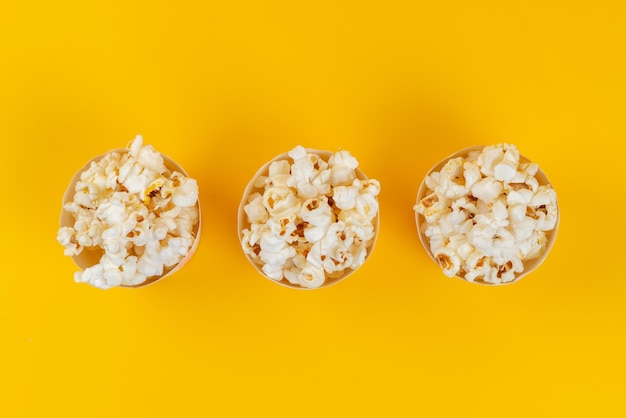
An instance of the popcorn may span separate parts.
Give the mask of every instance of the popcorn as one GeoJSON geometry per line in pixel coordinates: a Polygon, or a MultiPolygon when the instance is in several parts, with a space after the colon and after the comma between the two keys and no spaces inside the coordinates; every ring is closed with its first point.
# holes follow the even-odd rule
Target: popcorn
{"type": "Polygon", "coordinates": [[[358,187],[338,186],[334,188],[333,199],[336,206],[340,209],[344,210],[348,210],[353,209],[356,205],[356,201],[359,194],[359,190],[358,187]]]}
{"type": "Polygon", "coordinates": [[[320,198],[316,198],[305,201],[299,214],[300,217],[306,225],[304,229],[304,236],[306,240],[313,243],[321,240],[327,233],[329,227],[336,219],[336,214],[333,213],[326,196],[321,196],[320,198]]]}
{"type": "Polygon", "coordinates": [[[377,197],[380,191],[380,185],[377,180],[367,179],[357,170],[358,162],[348,151],[340,151],[325,158],[325,152],[313,153],[298,145],[286,154],[285,158],[279,158],[269,163],[266,170],[252,180],[240,209],[240,235],[242,247],[248,258],[260,267],[264,275],[276,281],[302,288],[317,288],[344,276],[364,263],[375,239],[379,207],[377,197]]]}
{"type": "Polygon", "coordinates": [[[440,248],[435,252],[433,254],[435,258],[443,270],[444,274],[449,277],[455,276],[461,267],[461,263],[460,259],[456,254],[453,249],[444,246],[440,248]]]}
{"type": "Polygon", "coordinates": [[[300,210],[301,203],[295,193],[291,188],[284,186],[269,186],[263,194],[263,205],[271,217],[279,218],[287,216],[291,214],[297,214],[300,210]]]}
{"type": "Polygon", "coordinates": [[[189,178],[178,172],[173,172],[171,176],[172,182],[174,187],[171,195],[173,203],[178,207],[190,207],[196,204],[198,197],[198,188],[196,180],[189,178]]]}
{"type": "Polygon", "coordinates": [[[106,289],[117,286],[134,286],[153,281],[170,271],[188,255],[199,232],[198,189],[196,181],[177,171],[171,171],[165,164],[163,156],[150,145],[143,145],[143,137],[137,136],[128,146],[126,152],[111,152],[92,162],[80,175],[80,180],[75,183],[73,198],[64,204],[64,213],[71,215],[73,225],[63,221],[56,238],[65,249],[64,254],[79,258],[86,251],[100,255],[99,262],[75,273],[75,281],[87,283],[99,288],[106,289]]]}
{"type": "Polygon", "coordinates": [[[426,222],[421,224],[419,217],[420,234],[426,238],[432,256],[448,277],[459,276],[469,281],[495,284],[510,283],[527,270],[526,264],[544,255],[548,246],[548,234],[556,228],[558,221],[557,195],[549,184],[540,184],[537,176],[539,169],[538,164],[522,161],[516,146],[500,144],[472,151],[462,156],[455,156],[444,163],[439,171],[433,171],[424,179],[423,192],[414,209],[426,222]]]}
{"type": "Polygon", "coordinates": [[[58,232],[57,237],[57,241],[65,247],[64,254],[68,256],[71,256],[79,254],[82,252],[84,246],[79,242],[76,236],[77,232],[74,228],[66,227],[61,227],[58,232]]]}
{"type": "Polygon", "coordinates": [[[476,198],[488,204],[493,203],[496,198],[499,197],[502,192],[503,188],[502,183],[494,178],[490,177],[486,177],[474,185],[471,189],[471,194],[476,198]]]}
{"type": "Polygon", "coordinates": [[[349,152],[344,150],[345,151],[340,151],[330,156],[328,163],[331,169],[330,174],[330,183],[333,187],[345,184],[348,184],[352,182],[356,176],[355,171],[358,166],[358,162],[349,152]]]}

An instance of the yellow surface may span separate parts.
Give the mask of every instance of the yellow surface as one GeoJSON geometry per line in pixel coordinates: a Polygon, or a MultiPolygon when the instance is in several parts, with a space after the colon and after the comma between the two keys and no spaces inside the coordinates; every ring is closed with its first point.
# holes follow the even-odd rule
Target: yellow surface
{"type": "Polygon", "coordinates": [[[598,416],[613,417],[626,415],[626,281],[624,275],[624,180],[626,69],[625,2],[584,2],[362,2],[92,2],[88,1],[24,2],[9,0],[0,4],[0,134],[5,164],[1,209],[3,227],[0,308],[0,417],[214,416],[219,417],[598,416]],[[92,157],[125,144],[137,134],[182,164],[199,181],[204,223],[198,252],[183,270],[148,289],[103,291],[73,282],[74,265],[55,240],[62,194],[73,173],[92,157]],[[382,182],[380,236],[372,258],[357,273],[335,287],[309,292],[282,288],[258,275],[241,252],[236,233],[236,208],[247,181],[264,162],[298,144],[323,149],[348,148],[359,160],[364,173],[382,182]],[[435,162],[462,147],[505,141],[513,143],[546,171],[558,194],[562,220],[556,244],[544,265],[512,287],[487,288],[444,277],[419,244],[411,205],[423,176],[435,162]]]}

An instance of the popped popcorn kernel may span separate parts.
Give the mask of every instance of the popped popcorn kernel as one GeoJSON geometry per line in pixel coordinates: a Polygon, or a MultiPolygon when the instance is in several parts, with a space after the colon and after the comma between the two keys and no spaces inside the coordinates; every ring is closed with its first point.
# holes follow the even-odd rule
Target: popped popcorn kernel
{"type": "Polygon", "coordinates": [[[441,267],[445,275],[463,278],[471,282],[498,284],[513,282],[528,269],[526,264],[540,258],[548,249],[549,236],[553,238],[558,222],[558,210],[556,194],[549,184],[540,184],[538,164],[524,160],[514,145],[498,144],[467,152],[458,153],[442,164],[440,169],[427,174],[414,209],[417,215],[419,233],[433,258],[441,267]]]}
{"type": "Polygon", "coordinates": [[[77,257],[85,250],[101,255],[98,263],[86,267],[81,271],[75,273],[75,282],[88,283],[99,288],[106,289],[117,286],[136,286],[155,280],[176,267],[189,253],[199,233],[198,187],[196,181],[177,171],[172,171],[166,166],[163,156],[150,145],[143,145],[143,139],[139,134],[123,152],[113,151],[90,163],[88,168],[81,173],[69,201],[63,205],[64,212],[71,215],[72,224],[63,224],[57,233],[57,240],[65,249],[64,254],[77,257]]]}
{"type": "Polygon", "coordinates": [[[371,251],[375,238],[379,209],[377,197],[380,191],[379,181],[365,178],[357,169],[358,161],[347,151],[343,150],[333,154],[308,150],[298,145],[286,154],[267,164],[267,168],[252,180],[240,208],[240,232],[241,244],[245,254],[253,263],[259,266],[263,274],[273,280],[296,287],[312,289],[326,285],[343,277],[362,265],[371,251]]]}

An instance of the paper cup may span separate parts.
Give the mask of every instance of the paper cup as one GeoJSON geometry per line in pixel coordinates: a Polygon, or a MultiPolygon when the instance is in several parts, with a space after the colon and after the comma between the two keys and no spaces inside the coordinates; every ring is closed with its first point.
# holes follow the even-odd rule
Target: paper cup
{"type": "MultiPolygon", "coordinates": [[[[243,236],[243,230],[250,227],[250,223],[247,218],[244,208],[248,202],[248,197],[252,194],[256,192],[263,194],[263,188],[257,188],[253,185],[260,176],[267,176],[269,173],[269,167],[273,162],[283,160],[293,161],[286,152],[277,156],[265,164],[258,170],[245,189],[238,210],[238,220],[237,229],[239,241],[241,244],[243,236]]],[[[244,252],[247,259],[262,276],[273,282],[283,286],[295,289],[314,290],[296,284],[292,284],[285,279],[278,281],[267,276],[262,269],[262,264],[259,264],[247,254],[244,252]]],[[[325,281],[321,286],[315,289],[325,288],[344,280],[359,268],[354,269],[347,269],[335,275],[329,276],[327,273],[325,281]]],[[[367,249],[367,253],[364,261],[361,266],[366,263],[373,251],[378,235],[380,219],[380,210],[373,221],[374,227],[374,236],[371,244],[367,249]]],[[[306,148],[307,153],[311,153],[319,155],[324,161],[328,161],[333,152],[306,148]]],[[[355,171],[356,177],[362,180],[368,180],[368,178],[358,167],[355,171]]]]}
{"type": "MultiPolygon", "coordinates": [[[[176,265],[165,270],[162,275],[150,277],[143,283],[136,285],[121,285],[117,287],[132,288],[138,288],[147,286],[173,274],[186,265],[195,252],[200,238],[201,226],[201,219],[200,202],[198,198],[196,205],[198,209],[198,221],[193,230],[195,237],[194,241],[187,255],[176,265]]],[[[80,175],[89,168],[92,162],[97,162],[106,155],[115,152],[122,154],[127,153],[129,149],[119,148],[110,151],[94,158],[87,162],[73,177],[63,196],[62,204],[64,205],[73,200],[75,192],[75,185],[80,179],[80,175]]],[[[84,248],[81,253],[72,257],[75,264],[82,270],[97,264],[104,253],[104,250],[98,248],[94,249],[84,248]]],[[[187,176],[189,176],[182,167],[168,156],[161,154],[163,158],[165,166],[171,171],[177,171],[187,176]]],[[[75,220],[72,214],[64,209],[62,209],[60,220],[60,227],[68,226],[73,227],[75,220]]]]}
{"type": "MultiPolygon", "coordinates": [[[[472,282],[477,284],[494,286],[511,284],[516,282],[536,269],[543,263],[555,242],[560,219],[560,210],[558,210],[558,200],[557,203],[557,220],[553,230],[546,232],[547,243],[544,252],[537,258],[523,262],[524,267],[524,271],[516,276],[514,280],[504,283],[490,283],[477,279],[472,282]]],[[[422,230],[422,225],[426,223],[424,216],[415,211],[415,216],[418,234],[420,240],[424,248],[431,259],[438,264],[430,248],[429,240],[422,230]]],[[[445,164],[451,159],[459,157],[466,157],[470,152],[482,150],[485,146],[473,146],[461,150],[449,156],[431,168],[425,177],[436,171],[440,171],[445,164]]],[[[419,203],[426,195],[428,190],[424,179],[419,187],[417,195],[416,203],[419,203]]],[[[550,183],[544,172],[540,168],[535,176],[540,185],[549,185],[550,183]]],[[[529,163],[531,160],[520,154],[520,163],[529,163]]],[[[469,281],[457,274],[455,277],[467,281],[469,281]]]]}

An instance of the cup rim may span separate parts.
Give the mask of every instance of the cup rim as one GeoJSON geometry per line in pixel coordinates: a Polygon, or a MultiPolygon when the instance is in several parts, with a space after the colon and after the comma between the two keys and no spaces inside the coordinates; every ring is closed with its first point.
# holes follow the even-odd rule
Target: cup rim
{"type": "MultiPolygon", "coordinates": [[[[166,270],[162,275],[149,277],[142,283],[135,285],[128,285],[122,284],[116,287],[131,289],[142,288],[153,284],[167,277],[172,275],[184,267],[194,255],[200,240],[201,230],[201,216],[200,197],[195,204],[198,210],[198,220],[194,228],[195,238],[187,254],[180,262],[166,270]]],[[[90,167],[92,162],[97,162],[109,154],[116,152],[123,154],[130,151],[126,148],[116,148],[92,158],[81,167],[73,176],[64,192],[62,200],[62,208],[59,222],[61,227],[66,226],[73,226],[75,221],[72,216],[64,207],[65,204],[72,200],[75,193],[75,186],[79,179],[82,173],[90,167]]],[[[100,256],[104,251],[98,250],[93,254],[84,253],[90,249],[84,249],[80,254],[71,256],[73,263],[82,270],[98,263],[100,256]]],[[[189,176],[182,166],[166,154],[159,152],[164,161],[164,165],[171,171],[177,171],[189,178],[189,176]]]]}
{"type": "MultiPolygon", "coordinates": [[[[323,284],[315,288],[309,288],[296,284],[291,284],[285,279],[275,280],[267,276],[262,269],[262,264],[256,263],[244,250],[243,252],[246,258],[259,274],[272,282],[287,288],[302,290],[315,290],[329,287],[342,281],[350,276],[365,264],[373,252],[378,236],[380,224],[380,207],[373,222],[374,228],[374,236],[370,245],[366,248],[367,252],[363,263],[355,269],[347,269],[343,275],[329,279],[327,275],[323,284]]],[[[294,161],[288,156],[289,152],[285,152],[276,156],[261,166],[254,175],[245,187],[238,209],[237,232],[240,245],[243,237],[243,230],[250,225],[246,218],[244,207],[248,204],[247,200],[250,194],[264,189],[254,187],[254,183],[259,177],[268,173],[270,165],[274,162],[283,160],[294,161]]],[[[335,153],[330,151],[311,148],[305,148],[306,152],[316,154],[328,161],[328,158],[335,153]]],[[[355,170],[356,177],[361,180],[370,180],[358,166],[355,170]]]]}
{"type": "MultiPolygon", "coordinates": [[[[560,210],[557,197],[556,203],[557,209],[557,216],[555,227],[550,231],[546,231],[546,235],[547,241],[545,250],[540,256],[534,259],[523,261],[524,266],[524,270],[520,273],[512,280],[508,282],[494,283],[490,283],[479,280],[471,281],[457,274],[451,277],[471,283],[484,286],[503,286],[513,284],[537,269],[544,262],[555,243],[560,222],[560,210]]],[[[425,195],[428,188],[425,183],[427,177],[432,173],[439,170],[451,159],[468,155],[470,152],[484,149],[487,145],[468,146],[451,154],[434,165],[430,169],[424,177],[418,189],[416,200],[417,205],[425,195]]],[[[419,239],[429,258],[439,266],[430,248],[430,244],[428,239],[422,231],[422,226],[425,222],[425,217],[416,211],[414,211],[417,230],[419,239]]],[[[552,185],[544,171],[539,167],[536,175],[539,185],[552,185]]],[[[533,161],[520,153],[520,163],[529,163],[533,161]]]]}

